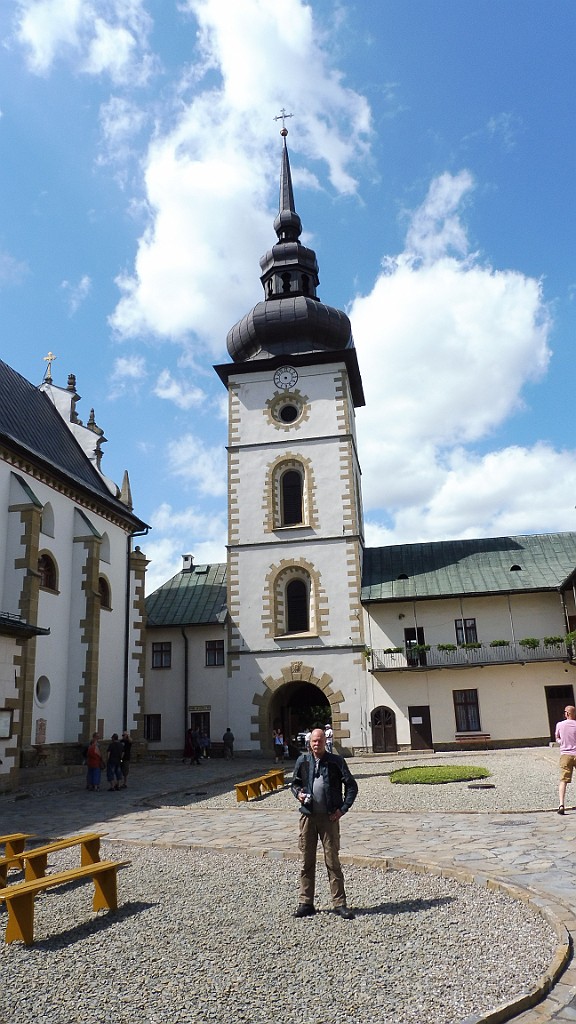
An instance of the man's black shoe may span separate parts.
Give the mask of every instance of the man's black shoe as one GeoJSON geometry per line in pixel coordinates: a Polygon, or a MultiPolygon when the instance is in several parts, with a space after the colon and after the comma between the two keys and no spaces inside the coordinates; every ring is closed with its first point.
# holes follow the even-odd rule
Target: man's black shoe
{"type": "Polygon", "coordinates": [[[314,906],[309,904],[299,904],[295,913],[294,912],[294,917],[298,918],[302,918],[314,915],[316,911],[314,906]]]}
{"type": "Polygon", "coordinates": [[[350,909],[345,906],[338,906],[334,908],[334,913],[346,920],[351,920],[355,919],[355,915],[350,909]]]}

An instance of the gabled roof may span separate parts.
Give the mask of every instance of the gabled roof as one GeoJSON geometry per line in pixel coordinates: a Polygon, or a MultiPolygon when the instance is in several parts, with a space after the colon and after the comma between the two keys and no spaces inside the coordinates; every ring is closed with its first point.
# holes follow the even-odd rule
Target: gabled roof
{"type": "Polygon", "coordinates": [[[226,614],[226,564],[194,566],[179,573],[146,598],[147,627],[215,624],[224,622],[226,614]]]}
{"type": "Polygon", "coordinates": [[[576,568],[576,533],[547,534],[398,545],[367,549],[364,556],[362,602],[412,600],[418,598],[437,598],[470,594],[489,594],[557,590],[563,586],[576,568]]]}
{"type": "Polygon", "coordinates": [[[13,450],[22,452],[34,461],[41,463],[59,477],[64,477],[69,483],[88,491],[140,527],[145,525],[132,514],[127,506],[112,496],[102,477],[80,446],[58,411],[46,395],[0,359],[0,443],[13,450]]]}

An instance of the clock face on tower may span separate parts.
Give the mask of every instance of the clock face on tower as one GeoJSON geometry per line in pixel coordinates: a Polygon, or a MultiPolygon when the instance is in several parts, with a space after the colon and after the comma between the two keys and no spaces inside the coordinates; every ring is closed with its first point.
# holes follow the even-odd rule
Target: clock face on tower
{"type": "Polygon", "coordinates": [[[278,388],[286,390],[294,386],[298,380],[298,373],[292,366],[282,366],[275,371],[274,378],[274,382],[278,388]]]}

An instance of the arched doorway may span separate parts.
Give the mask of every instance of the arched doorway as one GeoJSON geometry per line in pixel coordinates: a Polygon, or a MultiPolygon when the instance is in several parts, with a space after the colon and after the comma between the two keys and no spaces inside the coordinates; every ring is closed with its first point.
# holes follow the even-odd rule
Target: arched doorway
{"type": "Polygon", "coordinates": [[[326,696],[318,687],[309,682],[297,681],[287,683],[275,692],[270,703],[271,732],[278,727],[282,729],[284,740],[288,743],[291,756],[295,756],[303,749],[302,736],[313,727],[323,727],[332,720],[332,709],[326,696]]]}
{"type": "Polygon", "coordinates": [[[397,752],[398,747],[397,744],[396,721],[395,713],[388,707],[382,706],[373,710],[371,714],[372,741],[373,751],[378,753],[397,752]]]}
{"type": "Polygon", "coordinates": [[[281,727],[286,736],[297,735],[297,726],[301,721],[301,713],[308,714],[314,709],[319,709],[315,714],[326,715],[323,724],[331,720],[334,733],[334,744],[346,756],[352,752],[347,749],[346,742],[351,737],[348,725],[348,713],[343,709],[344,697],[342,691],[333,687],[333,678],[327,673],[315,674],[314,667],[296,659],[282,668],[279,675],[263,677],[264,692],[255,692],[253,698],[255,713],[252,718],[253,729],[250,737],[259,743],[261,753],[269,755],[272,751],[272,733],[275,725],[281,727]]]}

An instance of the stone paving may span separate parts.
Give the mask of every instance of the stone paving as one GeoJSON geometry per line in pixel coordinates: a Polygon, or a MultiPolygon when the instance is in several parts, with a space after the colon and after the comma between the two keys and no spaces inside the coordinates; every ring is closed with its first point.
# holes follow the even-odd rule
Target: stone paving
{"type": "MultiPolygon", "coordinates": [[[[297,857],[295,812],[274,806],[274,796],[228,808],[211,808],[209,800],[199,806],[170,804],[171,795],[189,792],[191,801],[201,797],[217,783],[228,785],[268,769],[264,762],[237,758],[231,762],[212,760],[199,766],[135,764],[132,769],[129,789],[118,793],[85,792],[83,774],[57,782],[33,783],[16,795],[0,796],[0,833],[25,830],[41,837],[52,838],[88,829],[107,833],[112,841],[246,851],[272,856],[297,857]]],[[[457,871],[484,885],[487,878],[516,887],[521,895],[554,914],[568,930],[573,940],[576,935],[576,911],[573,904],[576,891],[576,810],[561,817],[553,813],[553,793],[549,811],[513,813],[411,813],[353,810],[342,824],[342,861],[385,860],[390,866],[457,871]]],[[[548,996],[535,1007],[514,1018],[520,1024],[576,1021],[576,966],[571,962],[548,996]]],[[[541,754],[557,765],[557,751],[541,754]]]]}

